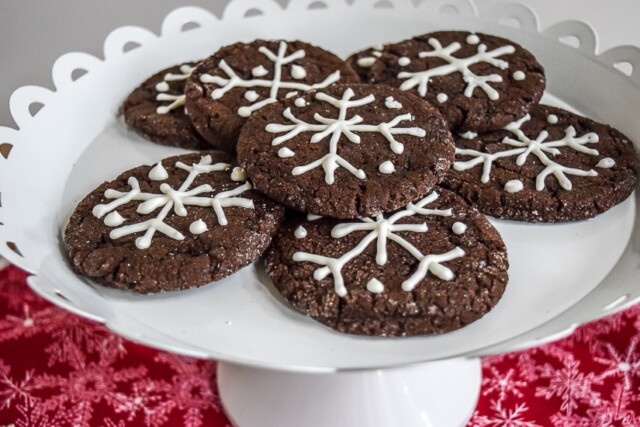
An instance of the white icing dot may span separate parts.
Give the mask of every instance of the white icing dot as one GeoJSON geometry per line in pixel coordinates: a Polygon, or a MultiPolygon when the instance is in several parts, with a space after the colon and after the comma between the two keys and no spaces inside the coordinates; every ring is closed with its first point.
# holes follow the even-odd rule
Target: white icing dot
{"type": "Polygon", "coordinates": [[[382,173],[386,174],[390,174],[394,172],[395,168],[392,162],[387,160],[388,161],[386,161],[379,165],[379,171],[382,173]]]}
{"type": "Polygon", "coordinates": [[[125,222],[125,218],[120,215],[117,211],[114,211],[105,216],[104,223],[104,224],[110,227],[115,227],[120,225],[125,222]]]}
{"type": "Polygon", "coordinates": [[[609,157],[604,157],[606,158],[601,159],[596,166],[596,167],[603,168],[609,168],[613,167],[616,163],[615,160],[609,157]]]}
{"type": "Polygon", "coordinates": [[[294,234],[297,239],[302,239],[306,237],[307,235],[307,231],[303,226],[299,226],[295,231],[294,234]]]}
{"type": "Polygon", "coordinates": [[[443,103],[447,101],[448,99],[448,95],[445,93],[439,93],[437,96],[437,100],[439,103],[443,103]]]}
{"type": "Polygon", "coordinates": [[[310,221],[315,221],[322,218],[322,216],[313,214],[307,214],[307,220],[310,221]]]}
{"type": "Polygon", "coordinates": [[[309,104],[303,99],[305,98],[297,98],[294,103],[297,107],[303,107],[309,104]]]}
{"type": "Polygon", "coordinates": [[[366,287],[369,292],[378,294],[383,292],[384,290],[384,285],[378,279],[374,278],[373,278],[367,283],[366,287]]]}
{"type": "Polygon", "coordinates": [[[517,71],[515,71],[512,76],[514,80],[519,81],[524,80],[526,76],[524,72],[519,70],[517,71]]]}
{"type": "Polygon", "coordinates": [[[471,131],[469,131],[459,134],[460,137],[467,139],[473,139],[477,137],[479,135],[475,132],[471,131]]]}
{"type": "Polygon", "coordinates": [[[241,167],[234,167],[231,174],[231,179],[234,181],[246,181],[247,179],[247,175],[245,170],[241,167]]]}
{"type": "Polygon", "coordinates": [[[461,222],[455,222],[452,226],[452,230],[455,234],[459,235],[463,234],[466,230],[467,229],[467,225],[461,222]]]}
{"type": "Polygon", "coordinates": [[[358,59],[357,64],[357,65],[363,68],[371,68],[375,62],[376,61],[376,57],[365,57],[358,59]]]}
{"type": "Polygon", "coordinates": [[[303,79],[307,76],[307,72],[306,71],[302,66],[294,64],[291,69],[291,76],[295,79],[299,80],[303,79]]]}
{"type": "Polygon", "coordinates": [[[479,43],[480,42],[480,38],[475,34],[470,34],[466,39],[467,43],[470,44],[474,45],[479,43]]]}
{"type": "Polygon", "coordinates": [[[284,148],[279,149],[277,155],[278,153],[278,157],[283,158],[287,158],[292,157],[296,154],[293,151],[286,147],[282,147],[284,148]]]}
{"type": "Polygon", "coordinates": [[[379,58],[382,56],[382,53],[378,51],[373,51],[372,54],[374,57],[379,58]]]}
{"type": "Polygon", "coordinates": [[[515,193],[520,191],[523,190],[523,184],[520,180],[514,179],[516,180],[511,180],[507,182],[504,186],[504,190],[510,193],[515,193]]]}
{"type": "Polygon", "coordinates": [[[161,92],[165,92],[169,90],[169,85],[167,82],[163,81],[161,82],[159,82],[155,87],[156,91],[161,92]]]}
{"type": "Polygon", "coordinates": [[[191,74],[195,67],[193,67],[188,64],[184,64],[179,67],[181,73],[186,74],[191,74]]]}
{"type": "Polygon", "coordinates": [[[166,180],[168,177],[168,173],[164,167],[163,168],[162,162],[158,162],[149,172],[148,176],[150,180],[159,181],[166,180]]]}
{"type": "Polygon", "coordinates": [[[298,92],[296,91],[290,91],[285,94],[285,98],[287,98],[287,99],[298,95],[298,92]]]}
{"type": "Polygon", "coordinates": [[[206,224],[202,219],[198,219],[190,224],[189,229],[189,231],[193,234],[201,234],[208,230],[208,228],[206,224]]]}
{"type": "Polygon", "coordinates": [[[401,109],[403,106],[400,102],[396,101],[392,96],[389,96],[385,98],[385,106],[390,109],[401,109]]]}
{"type": "Polygon", "coordinates": [[[262,77],[268,74],[268,72],[266,68],[264,66],[260,65],[255,67],[252,70],[252,75],[256,77],[262,77]]]}
{"type": "Polygon", "coordinates": [[[547,122],[551,124],[557,124],[558,122],[558,118],[556,115],[552,114],[551,114],[547,116],[547,122]]]}
{"type": "Polygon", "coordinates": [[[409,65],[411,62],[410,58],[406,57],[402,57],[398,59],[398,64],[403,67],[409,65]]]}
{"type": "Polygon", "coordinates": [[[248,102],[253,102],[257,100],[259,98],[259,94],[256,91],[250,90],[251,91],[247,91],[244,96],[246,100],[250,101],[248,102]]]}

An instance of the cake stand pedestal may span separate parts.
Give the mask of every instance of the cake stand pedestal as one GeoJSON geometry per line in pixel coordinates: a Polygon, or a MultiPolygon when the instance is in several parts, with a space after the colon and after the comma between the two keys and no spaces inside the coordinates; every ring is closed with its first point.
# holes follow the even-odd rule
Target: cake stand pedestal
{"type": "Polygon", "coordinates": [[[217,375],[220,395],[227,414],[235,427],[352,427],[356,426],[379,427],[457,427],[464,426],[473,413],[479,394],[481,382],[481,370],[480,359],[452,359],[397,368],[329,373],[303,373],[270,370],[219,362],[217,375]]]}

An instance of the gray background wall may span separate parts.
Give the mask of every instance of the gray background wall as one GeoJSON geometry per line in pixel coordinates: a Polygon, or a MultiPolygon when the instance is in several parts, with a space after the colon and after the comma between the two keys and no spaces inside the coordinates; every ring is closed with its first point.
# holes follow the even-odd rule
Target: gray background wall
{"type": "MultiPolygon", "coordinates": [[[[140,25],[157,32],[163,17],[174,8],[188,4],[201,6],[220,16],[229,0],[191,0],[187,2],[176,0],[0,0],[0,125],[14,125],[8,109],[10,94],[19,86],[30,84],[51,87],[50,69],[56,58],[69,51],[83,51],[99,56],[105,36],[114,28],[124,25],[140,25]]],[[[540,15],[543,27],[564,19],[588,20],[599,28],[606,27],[612,28],[600,39],[603,48],[626,41],[640,45],[640,27],[637,22],[640,10],[640,0],[613,0],[606,2],[599,0],[530,0],[540,15]]],[[[475,0],[480,9],[490,7],[506,0],[475,0]]],[[[278,0],[283,4],[288,0],[278,0]]]]}

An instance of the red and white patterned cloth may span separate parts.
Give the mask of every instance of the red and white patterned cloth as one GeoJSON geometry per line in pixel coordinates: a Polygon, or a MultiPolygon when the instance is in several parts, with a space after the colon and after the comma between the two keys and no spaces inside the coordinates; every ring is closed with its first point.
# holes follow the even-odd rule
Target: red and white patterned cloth
{"type": "MultiPolygon", "coordinates": [[[[101,426],[110,427],[142,426],[147,427],[185,426],[230,427],[223,413],[216,387],[215,362],[172,355],[124,340],[95,323],[85,320],[47,303],[28,289],[25,282],[26,274],[14,266],[0,271],[0,426],[31,427],[101,426]]],[[[483,361],[483,377],[480,401],[469,425],[481,427],[599,427],[640,427],[640,305],[611,317],[583,326],[567,339],[531,350],[488,358],[483,361]]]]}

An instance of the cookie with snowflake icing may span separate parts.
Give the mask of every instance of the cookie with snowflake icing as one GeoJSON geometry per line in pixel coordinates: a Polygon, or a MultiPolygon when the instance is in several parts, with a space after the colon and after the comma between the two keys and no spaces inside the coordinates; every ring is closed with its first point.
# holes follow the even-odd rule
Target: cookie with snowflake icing
{"type": "Polygon", "coordinates": [[[461,195],[483,212],[501,218],[534,222],[562,222],[590,218],[609,209],[627,198],[634,189],[640,165],[637,152],[627,137],[611,127],[561,109],[537,104],[528,115],[507,125],[503,130],[481,134],[464,134],[456,138],[456,159],[443,184],[461,195]]]}
{"type": "Polygon", "coordinates": [[[525,115],[532,104],[539,102],[545,87],[544,69],[531,53],[519,45],[506,39],[485,34],[456,31],[443,31],[422,35],[398,43],[373,47],[352,55],[348,61],[367,83],[387,84],[418,95],[439,109],[453,130],[463,132],[496,130],[525,115]]]}
{"type": "Polygon", "coordinates": [[[267,106],[250,118],[241,133],[238,145],[238,160],[246,170],[256,188],[280,203],[303,212],[340,218],[356,218],[395,210],[418,197],[424,196],[441,179],[453,160],[454,150],[452,137],[439,112],[415,96],[391,87],[356,84],[334,86],[267,106]]]}
{"type": "Polygon", "coordinates": [[[503,293],[508,280],[508,262],[506,248],[500,236],[483,215],[472,209],[458,195],[437,187],[433,192],[393,213],[354,220],[322,219],[310,222],[301,214],[289,220],[279,231],[266,255],[267,271],[276,288],[287,302],[301,312],[338,331],[362,335],[393,336],[436,334],[458,329],[478,319],[494,307],[503,293]]]}
{"type": "Polygon", "coordinates": [[[185,83],[196,64],[191,62],[168,68],[157,73],[146,80],[129,95],[122,105],[121,109],[126,123],[132,128],[147,139],[160,144],[190,149],[206,149],[211,147],[200,135],[193,126],[185,112],[184,105],[185,100],[184,91],[185,83]]]}
{"type": "Polygon", "coordinates": [[[266,106],[277,101],[301,95],[306,91],[314,89],[323,89],[337,82],[355,82],[360,81],[354,71],[342,60],[328,51],[301,41],[274,41],[256,40],[250,43],[238,43],[221,48],[212,56],[206,59],[196,68],[187,82],[185,94],[187,110],[196,128],[212,146],[230,152],[234,152],[240,129],[249,116],[266,106]]]}
{"type": "Polygon", "coordinates": [[[72,214],[65,231],[64,243],[74,271],[90,278],[103,285],[143,293],[151,293],[185,289],[200,286],[226,277],[258,258],[269,244],[284,214],[284,209],[253,190],[242,168],[232,166],[230,155],[219,152],[204,152],[167,158],[152,166],[141,166],[125,172],[114,180],[101,185],[80,202],[72,214]]]}

